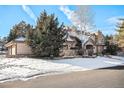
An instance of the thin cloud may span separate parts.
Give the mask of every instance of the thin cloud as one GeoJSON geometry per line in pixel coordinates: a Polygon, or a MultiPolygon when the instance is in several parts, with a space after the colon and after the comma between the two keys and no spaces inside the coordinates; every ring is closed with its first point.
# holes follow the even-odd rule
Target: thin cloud
{"type": "Polygon", "coordinates": [[[115,17],[108,18],[107,21],[110,25],[114,25],[120,22],[119,20],[120,18],[124,18],[124,16],[113,16],[115,17]]]}
{"type": "Polygon", "coordinates": [[[31,19],[33,19],[36,23],[36,17],[32,10],[29,6],[25,5],[22,5],[22,9],[28,14],[26,15],[29,15],[31,19]]]}
{"type": "Polygon", "coordinates": [[[113,16],[115,17],[111,17],[106,20],[106,21],[108,25],[107,29],[104,29],[104,32],[109,34],[110,32],[114,35],[117,34],[116,27],[117,29],[116,25],[119,24],[123,23],[122,22],[122,21],[118,19],[124,19],[124,16],[113,16]]]}
{"type": "Polygon", "coordinates": [[[79,21],[75,12],[71,10],[66,6],[60,6],[60,9],[67,17],[72,23],[73,25],[78,26],[80,23],[80,21],[79,21]]]}

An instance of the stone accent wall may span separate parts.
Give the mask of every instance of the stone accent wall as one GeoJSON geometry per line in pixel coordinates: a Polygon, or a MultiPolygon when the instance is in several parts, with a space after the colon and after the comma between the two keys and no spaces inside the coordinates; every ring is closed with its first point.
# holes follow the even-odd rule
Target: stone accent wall
{"type": "Polygon", "coordinates": [[[65,56],[77,56],[77,50],[65,50],[63,51],[64,55],[65,56]]]}

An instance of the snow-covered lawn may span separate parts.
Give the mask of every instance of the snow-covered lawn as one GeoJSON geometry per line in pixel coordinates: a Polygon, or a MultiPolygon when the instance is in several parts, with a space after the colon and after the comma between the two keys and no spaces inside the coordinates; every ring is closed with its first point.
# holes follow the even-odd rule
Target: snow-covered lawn
{"type": "Polygon", "coordinates": [[[38,59],[28,58],[2,58],[1,56],[0,61],[0,81],[10,80],[14,79],[18,79],[25,80],[33,76],[41,75],[45,75],[54,74],[63,73],[73,71],[88,70],[86,69],[81,67],[75,66],[73,66],[69,64],[60,64],[52,62],[49,60],[38,59]]]}
{"type": "Polygon", "coordinates": [[[91,70],[92,69],[96,69],[100,68],[109,67],[120,65],[124,65],[124,57],[112,56],[110,57],[112,58],[104,57],[99,57],[99,56],[95,58],[79,58],[69,59],[57,60],[53,60],[53,62],[61,64],[63,63],[66,64],[71,64],[73,66],[77,66],[85,68],[91,70]]]}
{"type": "Polygon", "coordinates": [[[0,56],[0,82],[2,82],[8,80],[13,80],[17,79],[24,80],[28,80],[30,78],[38,76],[43,75],[57,74],[70,72],[75,71],[83,71],[95,69],[100,68],[106,67],[110,67],[120,65],[124,65],[124,58],[122,57],[111,56],[113,57],[111,58],[104,57],[90,58],[77,58],[69,59],[51,60],[47,60],[31,58],[5,58],[4,56],[0,56]]]}

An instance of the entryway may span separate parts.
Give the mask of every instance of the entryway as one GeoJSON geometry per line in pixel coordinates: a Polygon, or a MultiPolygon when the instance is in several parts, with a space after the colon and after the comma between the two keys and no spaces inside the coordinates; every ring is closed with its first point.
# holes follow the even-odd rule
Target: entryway
{"type": "Polygon", "coordinates": [[[93,54],[93,45],[86,45],[86,49],[88,56],[92,56],[93,54]]]}

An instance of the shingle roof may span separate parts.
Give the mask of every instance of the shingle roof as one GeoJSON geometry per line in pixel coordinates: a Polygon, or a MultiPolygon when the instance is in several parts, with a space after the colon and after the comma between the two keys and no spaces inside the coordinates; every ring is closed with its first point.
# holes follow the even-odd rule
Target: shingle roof
{"type": "Polygon", "coordinates": [[[27,39],[24,37],[18,37],[20,38],[16,38],[15,41],[25,41],[27,39]]]}

